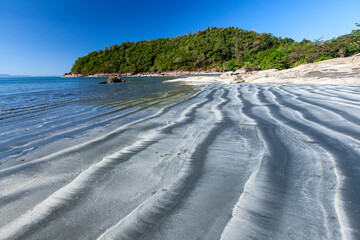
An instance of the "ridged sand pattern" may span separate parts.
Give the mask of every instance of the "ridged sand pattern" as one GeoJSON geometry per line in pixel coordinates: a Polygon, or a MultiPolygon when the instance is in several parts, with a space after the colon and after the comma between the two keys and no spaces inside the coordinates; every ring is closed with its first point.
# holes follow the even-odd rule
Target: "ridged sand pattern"
{"type": "MultiPolygon", "coordinates": [[[[119,126],[91,140],[71,146],[49,155],[35,157],[23,164],[0,166],[0,239],[355,239],[360,239],[360,89],[359,85],[233,84],[213,83],[201,88],[199,92],[185,100],[181,98],[183,93],[171,95],[162,100],[147,103],[138,108],[133,108],[118,115],[110,114],[104,117],[94,125],[87,125],[86,120],[90,107],[76,112],[77,116],[84,116],[84,121],[75,128],[63,127],[71,124],[72,114],[65,114],[56,125],[56,134],[52,135],[45,131],[28,137],[28,142],[20,143],[12,148],[4,148],[1,157],[10,159],[15,152],[20,152],[20,156],[45,144],[72,134],[87,133],[96,127],[119,121],[119,126]],[[161,106],[151,116],[141,114],[150,107],[161,106]]],[[[2,140],[3,144],[17,140],[10,137],[2,140]]],[[[34,111],[45,110],[51,106],[40,107],[34,111]]],[[[10,121],[13,116],[5,115],[10,121]]]]}

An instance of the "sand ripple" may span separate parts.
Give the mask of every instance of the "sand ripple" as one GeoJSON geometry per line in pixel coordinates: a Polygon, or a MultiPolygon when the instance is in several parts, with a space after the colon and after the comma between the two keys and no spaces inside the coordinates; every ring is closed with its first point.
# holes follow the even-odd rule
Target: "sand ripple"
{"type": "MultiPolygon", "coordinates": [[[[40,146],[46,147],[54,138],[61,139],[70,134],[59,131],[45,139],[31,137],[28,143],[6,149],[8,157],[18,148],[34,151],[30,146],[35,146],[40,155],[33,154],[27,163],[0,166],[0,239],[360,239],[360,103],[359,99],[360,89],[358,85],[316,85],[228,84],[214,83],[203,87],[194,96],[155,111],[142,117],[142,109],[134,109],[116,118],[103,119],[104,122],[125,121],[116,128],[72,146],[41,156],[40,146]]],[[[92,128],[82,125],[81,134],[92,134],[92,128]]],[[[73,128],[71,135],[76,137],[77,131],[73,128]]],[[[70,121],[68,114],[63,120],[70,121]]]]}

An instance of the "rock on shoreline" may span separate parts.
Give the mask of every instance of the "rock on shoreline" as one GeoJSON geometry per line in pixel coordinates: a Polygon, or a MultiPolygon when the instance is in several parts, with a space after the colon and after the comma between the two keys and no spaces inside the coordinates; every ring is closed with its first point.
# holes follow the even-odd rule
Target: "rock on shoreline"
{"type": "Polygon", "coordinates": [[[245,68],[239,69],[233,72],[228,72],[224,73],[219,77],[206,77],[208,76],[183,78],[165,81],[168,82],[182,82],[186,84],[198,85],[199,84],[207,84],[212,82],[233,83],[249,82],[250,83],[288,83],[305,84],[309,83],[318,84],[360,84],[360,55],[355,55],[351,57],[336,58],[314,63],[304,64],[291,69],[282,70],[272,69],[260,71],[255,71],[245,68]]]}
{"type": "Polygon", "coordinates": [[[360,84],[360,56],[351,56],[353,57],[340,58],[336,58],[314,63],[304,64],[291,69],[282,70],[272,69],[261,71],[252,71],[239,73],[236,77],[245,82],[260,83],[269,83],[267,82],[276,83],[305,83],[328,84],[360,84]]]}

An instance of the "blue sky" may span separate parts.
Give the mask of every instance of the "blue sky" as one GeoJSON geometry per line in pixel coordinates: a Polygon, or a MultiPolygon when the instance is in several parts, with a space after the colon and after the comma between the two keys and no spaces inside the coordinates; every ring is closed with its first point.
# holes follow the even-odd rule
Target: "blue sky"
{"type": "Polygon", "coordinates": [[[326,40],[349,33],[356,28],[355,23],[360,22],[360,0],[311,0],[294,1],[234,0],[215,1],[211,0],[158,1],[121,0],[117,1],[99,0],[0,0],[0,73],[34,75],[60,75],[70,71],[72,65],[77,58],[95,50],[103,49],[108,46],[128,41],[148,40],[166,37],[173,37],[204,29],[210,26],[217,27],[226,27],[233,26],[248,30],[254,30],[258,32],[269,32],[276,36],[293,38],[296,42],[305,38],[311,40],[322,38],[326,40]]]}

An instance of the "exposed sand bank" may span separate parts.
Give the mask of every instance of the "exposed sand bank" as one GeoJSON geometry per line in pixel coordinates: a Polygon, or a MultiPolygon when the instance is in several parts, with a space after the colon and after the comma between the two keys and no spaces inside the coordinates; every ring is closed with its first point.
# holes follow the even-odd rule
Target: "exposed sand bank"
{"type": "Polygon", "coordinates": [[[212,77],[200,76],[170,80],[168,82],[180,81],[189,84],[206,84],[212,82],[235,83],[243,82],[262,83],[305,83],[328,84],[360,84],[360,58],[359,54],[354,56],[345,58],[337,58],[315,63],[305,64],[299,66],[291,69],[281,70],[273,69],[261,71],[248,71],[244,69],[240,69],[234,72],[227,72],[218,77],[212,77]]]}

